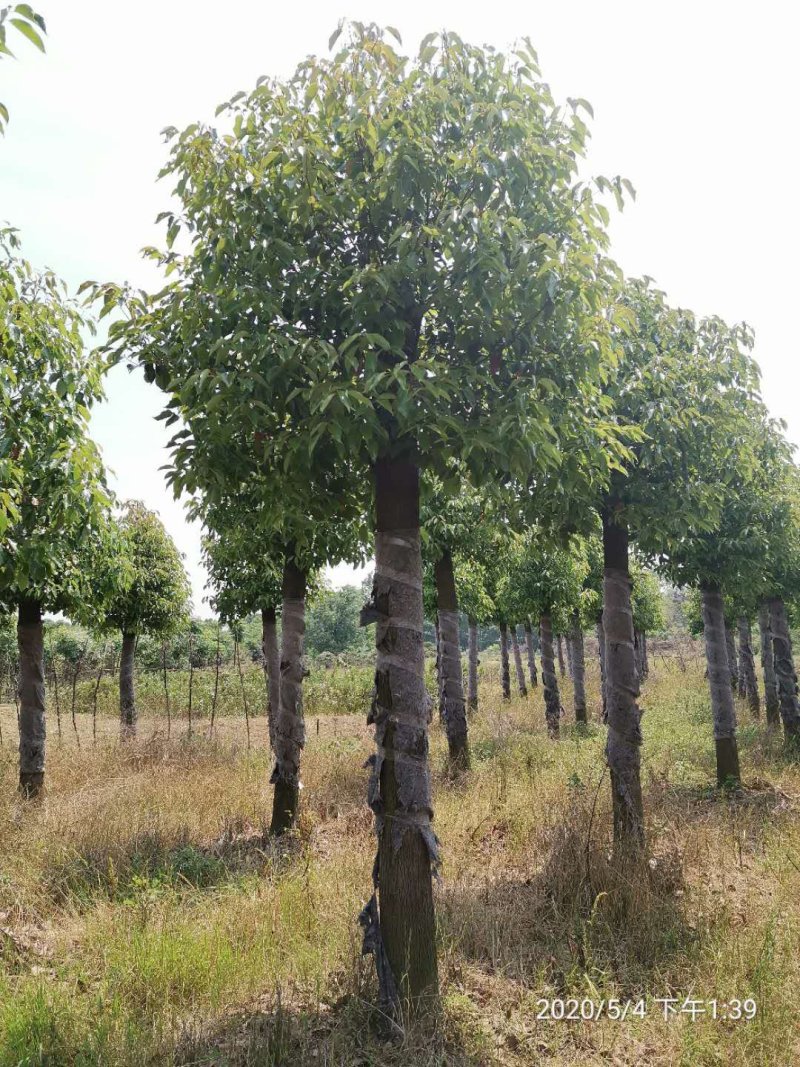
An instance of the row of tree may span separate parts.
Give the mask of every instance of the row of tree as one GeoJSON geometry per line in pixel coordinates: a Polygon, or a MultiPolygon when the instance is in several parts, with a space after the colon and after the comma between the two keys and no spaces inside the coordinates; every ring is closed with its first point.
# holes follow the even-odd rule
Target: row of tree
{"type": "MultiPolygon", "coordinates": [[[[488,611],[514,640],[516,623],[540,628],[547,723],[555,739],[560,711],[552,648],[553,620],[574,634],[588,623],[581,606],[592,602],[601,633],[614,839],[619,854],[640,857],[646,849],[640,766],[639,667],[633,621],[630,545],[672,582],[701,589],[719,782],[739,779],[722,595],[746,599],[767,609],[786,742],[796,742],[799,705],[784,605],[800,590],[800,493],[791,451],[761,402],[749,330],[671,307],[649,280],[627,280],[607,255],[608,194],[620,203],[631,190],[625,179],[583,181],[577,173],[588,134],[585,101],[554,102],[529,42],[509,55],[465,44],[454,34],[429,35],[414,58],[401,55],[393,32],[354,23],[328,59],[309,58],[286,80],[264,79],[223,106],[225,130],[201,124],[167,133],[178,208],[165,211],[166,249],[147,252],[165,270],[166,284],[156,295],[87,283],[105,313],[124,311],[111,326],[104,357],[136,364],[168,397],[162,419],[175,427],[169,480],[207,527],[207,557],[223,616],[262,612],[275,755],[273,831],[284,831],[296,818],[304,737],[302,694],[306,595],[323,565],[375,557],[373,588],[360,620],[376,626],[375,743],[368,797],[378,838],[373,894],[362,915],[366,947],[376,954],[382,999],[391,1010],[435,1001],[438,987],[432,880],[440,856],[432,822],[423,623],[426,581],[435,592],[444,719],[455,770],[469,763],[457,627],[459,600],[475,620],[488,611]]],[[[75,306],[35,285],[9,254],[14,335],[4,341],[16,366],[30,362],[35,404],[25,374],[12,383],[13,404],[43,430],[19,438],[31,479],[6,494],[0,597],[19,608],[24,714],[42,707],[36,673],[41,607],[100,601],[100,589],[79,588],[89,570],[71,563],[79,554],[107,552],[99,514],[108,501],[85,428],[86,406],[99,395],[101,363],[80,346],[75,306]],[[34,312],[53,335],[43,346],[25,323],[34,312]],[[66,450],[50,438],[60,426],[66,450]],[[35,481],[55,477],[45,494],[35,481]]],[[[111,553],[105,576],[122,566],[123,555],[111,553]]]]}

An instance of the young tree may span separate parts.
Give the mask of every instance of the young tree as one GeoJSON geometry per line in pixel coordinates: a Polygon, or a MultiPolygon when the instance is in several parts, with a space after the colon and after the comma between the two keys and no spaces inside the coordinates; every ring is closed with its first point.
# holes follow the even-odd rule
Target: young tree
{"type": "Polygon", "coordinates": [[[120,731],[123,740],[134,737],[137,730],[137,716],[134,673],[136,643],[140,635],[148,634],[166,638],[187,624],[189,611],[189,585],[180,554],[158,516],[139,501],[127,501],[118,520],[119,536],[123,555],[129,567],[129,579],[112,599],[103,617],[103,629],[118,631],[122,636],[119,676],[120,731]]]}
{"type": "MultiPolygon", "coordinates": [[[[329,60],[309,59],[285,82],[270,81],[231,102],[232,136],[195,125],[177,139],[167,172],[177,174],[182,211],[167,217],[170,245],[183,227],[191,235],[191,252],[158,257],[178,276],[154,301],[133,301],[133,349],[155,376],[173,380],[187,421],[214,420],[220,432],[265,433],[289,480],[298,464],[331,454],[373,474],[376,577],[365,619],[376,622],[376,745],[370,791],[377,833],[376,893],[365,912],[366,944],[380,955],[383,998],[394,1007],[402,998],[414,1009],[435,998],[437,985],[431,868],[438,858],[431,811],[422,632],[422,572],[419,532],[419,470],[425,465],[446,478],[450,461],[457,458],[478,486],[504,471],[521,478],[560,461],[550,416],[561,389],[600,375],[606,327],[601,305],[608,267],[596,254],[605,220],[588,187],[576,184],[576,167],[586,137],[577,101],[566,114],[555,106],[527,44],[513,57],[465,45],[454,33],[427,37],[416,60],[405,59],[376,28],[355,25],[344,47],[329,60]],[[561,346],[567,326],[572,343],[561,346]]],[[[131,329],[120,329],[112,340],[131,344],[131,329]]]]}
{"type": "Polygon", "coordinates": [[[43,611],[64,611],[83,621],[102,608],[102,600],[119,574],[108,521],[109,496],[99,455],[88,435],[89,406],[101,396],[101,363],[85,353],[80,329],[91,326],[68,297],[64,285],[50,272],[38,273],[7,246],[0,248],[0,376],[7,411],[0,435],[0,465],[7,459],[3,474],[13,475],[13,484],[0,490],[0,609],[18,612],[20,724],[20,790],[35,796],[43,786],[45,766],[45,697],[42,622],[43,611]]]}

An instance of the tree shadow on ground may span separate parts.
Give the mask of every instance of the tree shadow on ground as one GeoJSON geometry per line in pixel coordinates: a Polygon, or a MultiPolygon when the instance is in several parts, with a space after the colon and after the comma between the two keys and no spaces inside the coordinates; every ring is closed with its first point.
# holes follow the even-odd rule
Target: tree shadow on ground
{"type": "Polygon", "coordinates": [[[486,1049],[475,1043],[446,1017],[442,1016],[401,1029],[392,1026],[378,1008],[356,995],[350,994],[331,1005],[319,1004],[312,1008],[282,1003],[280,997],[272,997],[249,1012],[230,1016],[198,1031],[186,1033],[175,1051],[173,1062],[184,1067],[291,1067],[309,1064],[336,1064],[342,1067],[436,1067],[480,1067],[487,1063],[486,1049]]]}

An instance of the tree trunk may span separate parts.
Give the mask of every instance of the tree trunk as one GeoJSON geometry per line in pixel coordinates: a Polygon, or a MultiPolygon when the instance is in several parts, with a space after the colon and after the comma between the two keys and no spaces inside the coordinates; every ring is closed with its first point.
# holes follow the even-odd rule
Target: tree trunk
{"type": "Polygon", "coordinates": [[[558,681],[555,668],[554,655],[554,647],[551,618],[549,614],[543,614],[540,618],[541,664],[545,706],[545,718],[549,736],[554,739],[559,738],[561,708],[558,681]]]}
{"type": "Polygon", "coordinates": [[[566,655],[567,669],[570,679],[574,681],[574,659],[573,661],[574,651],[572,645],[572,637],[571,633],[567,633],[564,637],[564,642],[566,650],[566,655]]]}
{"type": "Polygon", "coordinates": [[[749,707],[754,717],[758,718],[760,714],[760,700],[755,670],[754,656],[752,648],[752,633],[750,621],[747,617],[741,616],[738,622],[740,658],[740,680],[744,678],[744,694],[747,699],[749,707]]]}
{"type": "Polygon", "coordinates": [[[120,732],[121,740],[125,741],[136,736],[138,715],[135,700],[134,670],[135,662],[136,634],[123,632],[119,671],[120,723],[120,732]]]}
{"type": "Polygon", "coordinates": [[[443,675],[441,657],[441,630],[438,610],[435,619],[435,672],[437,687],[437,704],[440,721],[444,723],[444,716],[445,712],[444,705],[443,675]]]}
{"type": "Polygon", "coordinates": [[[737,691],[739,696],[743,698],[747,696],[747,678],[746,655],[746,650],[742,643],[741,622],[741,618],[737,620],[737,626],[739,639],[738,644],[737,677],[737,691]]]}
{"type": "Polygon", "coordinates": [[[603,584],[606,663],[606,689],[608,730],[606,754],[611,780],[615,845],[634,851],[644,850],[644,821],[640,774],[641,742],[640,712],[637,702],[639,688],[634,660],[632,608],[627,526],[614,523],[609,516],[603,515],[604,578],[603,584]]]}
{"type": "Polygon", "coordinates": [[[598,652],[600,668],[600,684],[602,708],[602,722],[607,723],[606,676],[606,653],[604,624],[601,611],[600,616],[596,623],[596,631],[598,643],[598,652]]]}
{"type": "Polygon", "coordinates": [[[573,650],[572,661],[573,673],[575,714],[576,722],[585,724],[587,720],[587,714],[585,684],[585,661],[584,638],[579,613],[575,612],[573,616],[573,629],[570,642],[573,650]]]}
{"type": "Polygon", "coordinates": [[[274,754],[276,746],[276,724],[280,703],[280,656],[277,633],[276,611],[274,607],[262,609],[262,646],[264,666],[267,682],[267,714],[270,746],[274,754]]]}
{"type": "Polygon", "coordinates": [[[734,695],[737,695],[739,682],[738,677],[737,652],[735,638],[731,628],[725,620],[725,633],[726,649],[729,667],[731,684],[734,695]]]}
{"type": "Polygon", "coordinates": [[[794,751],[800,750],[800,707],[798,703],[798,682],[793,660],[793,654],[785,604],[781,598],[771,598],[769,602],[773,640],[773,653],[780,708],[787,748],[794,751]]]}
{"type": "Polygon", "coordinates": [[[564,677],[566,672],[565,669],[565,664],[563,646],[562,635],[558,633],[556,642],[557,644],[557,651],[559,670],[562,677],[564,677]]]}
{"type": "Polygon", "coordinates": [[[647,678],[649,674],[648,640],[646,632],[642,631],[641,636],[642,666],[642,677],[647,678]]]}
{"type": "Polygon", "coordinates": [[[513,655],[518,687],[521,696],[527,698],[527,689],[519,641],[517,632],[516,625],[512,625],[510,630],[513,655]]]}
{"type": "Polygon", "coordinates": [[[44,787],[46,731],[45,714],[44,648],[41,602],[32,600],[21,600],[19,604],[17,633],[19,661],[18,692],[19,702],[19,790],[26,798],[36,798],[44,787]]]}
{"type": "Polygon", "coordinates": [[[524,624],[524,628],[527,658],[530,680],[532,688],[537,688],[538,684],[538,679],[535,655],[534,643],[532,629],[530,622],[526,620],[524,624]]]}
{"type": "Polygon", "coordinates": [[[740,772],[736,736],[736,720],[725,627],[723,600],[720,590],[712,586],[703,586],[701,592],[707,666],[713,718],[717,768],[717,783],[720,787],[740,784],[740,772]]]}
{"type": "Polygon", "coordinates": [[[634,660],[638,681],[640,686],[643,679],[642,656],[641,634],[637,631],[634,631],[634,660]]]}
{"type": "Polygon", "coordinates": [[[302,685],[305,669],[303,660],[305,621],[306,572],[298,567],[292,558],[291,549],[284,564],[282,587],[282,636],[280,662],[280,687],[278,715],[275,724],[275,765],[270,782],[275,785],[271,829],[271,834],[282,834],[295,825],[299,803],[301,754],[305,741],[302,685]]]}
{"type": "Polygon", "coordinates": [[[502,693],[503,699],[510,700],[511,695],[510,676],[509,654],[508,645],[508,629],[506,623],[499,623],[500,635],[501,671],[501,677],[502,693]]]}
{"type": "Polygon", "coordinates": [[[763,600],[759,607],[759,618],[761,663],[764,680],[766,716],[767,725],[771,727],[779,725],[780,721],[780,706],[775,669],[769,604],[763,600]]]}
{"type": "Polygon", "coordinates": [[[376,622],[377,655],[374,698],[369,721],[375,724],[376,753],[371,759],[369,802],[375,816],[378,851],[374,872],[376,893],[362,912],[360,921],[365,930],[364,949],[375,953],[383,1005],[395,1013],[402,1003],[413,1013],[438,1001],[438,978],[431,870],[438,864],[438,843],[432,829],[431,785],[428,759],[430,704],[425,690],[423,630],[422,570],[419,523],[419,470],[412,462],[383,458],[375,463],[376,522],[374,583],[371,601],[362,609],[361,624],[376,622]]]}
{"type": "Polygon", "coordinates": [[[459,616],[452,557],[450,551],[445,551],[434,567],[437,598],[437,613],[439,632],[439,661],[443,715],[448,744],[450,770],[456,772],[467,769],[469,765],[468,733],[463,686],[459,626],[459,616]]]}
{"type": "Polygon", "coordinates": [[[478,648],[478,637],[477,622],[473,619],[469,619],[468,677],[468,705],[471,711],[478,711],[478,667],[479,663],[478,648]]]}

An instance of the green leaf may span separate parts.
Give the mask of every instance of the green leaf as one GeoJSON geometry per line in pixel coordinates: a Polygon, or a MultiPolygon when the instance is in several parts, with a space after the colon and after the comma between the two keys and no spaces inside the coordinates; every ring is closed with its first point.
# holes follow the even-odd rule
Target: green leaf
{"type": "Polygon", "coordinates": [[[10,23],[43,53],[46,49],[39,33],[30,22],[17,18],[11,18],[10,23]]]}

